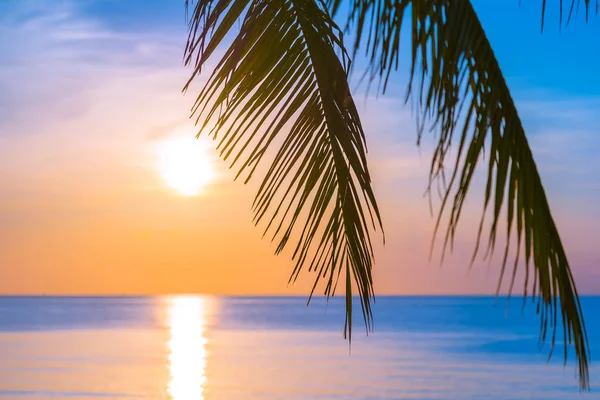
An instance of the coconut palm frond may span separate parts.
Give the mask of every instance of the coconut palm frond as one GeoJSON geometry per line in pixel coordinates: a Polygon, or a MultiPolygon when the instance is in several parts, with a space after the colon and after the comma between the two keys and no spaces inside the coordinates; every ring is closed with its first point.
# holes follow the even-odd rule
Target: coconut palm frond
{"type": "Polygon", "coordinates": [[[200,132],[214,124],[210,131],[223,158],[239,169],[236,177],[244,174],[246,183],[255,172],[266,154],[271,159],[253,203],[254,223],[265,222],[267,230],[277,242],[276,253],[280,253],[291,239],[298,237],[292,256],[296,263],[289,282],[294,282],[302,270],[316,271],[317,276],[311,297],[319,281],[325,280],[324,292],[327,297],[334,295],[342,271],[346,295],[346,321],[344,332],[350,336],[352,331],[352,298],[353,282],[357,286],[367,331],[371,326],[372,274],[373,253],[369,231],[382,224],[371,186],[367,165],[364,132],[346,80],[349,61],[342,42],[342,34],[332,20],[324,4],[313,0],[206,0],[195,3],[190,17],[189,34],[184,61],[194,69],[185,90],[193,82],[211,57],[215,58],[219,44],[226,48],[198,96],[192,111],[200,125],[200,132]]]}
{"type": "MultiPolygon", "coordinates": [[[[512,293],[515,277],[520,265],[520,255],[524,253],[524,298],[529,294],[537,303],[541,319],[541,341],[551,336],[550,356],[554,347],[558,325],[562,322],[565,363],[570,343],[574,344],[581,387],[589,387],[588,359],[589,355],[587,336],[580,303],[568,260],[550,209],[536,165],[512,97],[489,42],[470,1],[466,0],[423,0],[419,1],[353,0],[347,29],[356,36],[354,51],[365,51],[369,62],[368,72],[371,78],[379,81],[384,92],[390,72],[398,68],[401,27],[410,24],[411,75],[407,98],[415,92],[419,109],[418,136],[420,140],[425,128],[430,128],[439,134],[431,165],[429,189],[434,181],[441,182],[441,206],[434,234],[434,240],[443,215],[449,218],[442,250],[452,249],[456,230],[476,167],[484,154],[484,146],[489,146],[489,158],[482,216],[473,256],[474,260],[479,248],[485,216],[492,214],[487,243],[486,258],[493,253],[502,220],[506,222],[506,240],[498,287],[500,291],[507,264],[512,235],[516,234],[516,254],[512,267],[509,294],[512,293]],[[453,146],[457,153],[447,180],[444,168],[453,146]]],[[[327,4],[334,13],[341,1],[335,0],[327,4]]]]}

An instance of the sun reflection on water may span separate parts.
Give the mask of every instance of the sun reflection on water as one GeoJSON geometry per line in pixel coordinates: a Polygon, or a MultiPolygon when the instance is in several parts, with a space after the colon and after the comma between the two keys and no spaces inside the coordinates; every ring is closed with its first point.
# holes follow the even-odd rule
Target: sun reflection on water
{"type": "Polygon", "coordinates": [[[169,317],[170,339],[168,343],[170,380],[167,390],[172,400],[204,400],[204,387],[206,380],[206,347],[207,340],[205,336],[207,313],[207,300],[200,297],[179,297],[169,299],[168,309],[169,317]]]}

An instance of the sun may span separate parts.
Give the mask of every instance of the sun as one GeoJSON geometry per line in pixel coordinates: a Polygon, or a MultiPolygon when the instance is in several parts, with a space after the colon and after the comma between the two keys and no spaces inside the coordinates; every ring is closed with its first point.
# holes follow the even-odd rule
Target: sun
{"type": "Polygon", "coordinates": [[[184,196],[194,196],[199,194],[203,188],[214,179],[214,172],[212,166],[211,160],[206,147],[201,141],[192,137],[183,136],[169,139],[160,143],[158,149],[158,169],[161,176],[167,185],[174,189],[180,194],[184,196]]]}

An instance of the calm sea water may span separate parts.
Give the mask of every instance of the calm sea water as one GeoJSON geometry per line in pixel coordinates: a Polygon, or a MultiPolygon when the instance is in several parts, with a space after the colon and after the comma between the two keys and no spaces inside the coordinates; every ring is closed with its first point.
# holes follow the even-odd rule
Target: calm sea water
{"type": "MultiPolygon", "coordinates": [[[[591,365],[592,392],[579,394],[574,364],[562,365],[561,352],[547,365],[547,351],[538,345],[538,320],[531,305],[522,310],[520,300],[512,299],[507,310],[506,301],[485,297],[379,297],[375,309],[375,333],[366,337],[358,315],[350,355],[347,341],[342,338],[344,307],[342,301],[324,302],[315,299],[307,309],[303,298],[189,297],[122,297],[116,298],[0,297],[0,399],[168,399],[177,400],[242,399],[600,399],[600,370],[591,365]]],[[[593,358],[600,348],[600,298],[586,297],[583,301],[593,358]]]]}

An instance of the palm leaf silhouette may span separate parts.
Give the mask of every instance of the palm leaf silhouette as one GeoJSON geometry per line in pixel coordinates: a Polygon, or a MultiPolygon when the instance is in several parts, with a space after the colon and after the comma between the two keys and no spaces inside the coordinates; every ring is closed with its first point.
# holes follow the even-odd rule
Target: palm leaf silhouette
{"type": "MultiPolygon", "coordinates": [[[[224,159],[233,157],[232,166],[239,162],[239,175],[246,171],[249,179],[269,147],[278,147],[254,201],[255,223],[267,218],[267,228],[279,242],[276,252],[280,253],[296,230],[299,238],[292,256],[297,262],[290,279],[294,281],[304,267],[318,272],[313,292],[321,278],[326,280],[325,295],[333,295],[341,272],[345,272],[346,300],[346,331],[352,335],[352,281],[357,285],[367,330],[371,329],[372,271],[373,255],[369,230],[382,225],[368,174],[364,134],[348,85],[349,60],[342,34],[331,18],[339,12],[342,0],[209,0],[196,2],[191,19],[185,62],[195,67],[186,90],[224,40],[230,44],[197,98],[193,111],[204,129],[214,119],[213,134],[224,159]]],[[[419,141],[427,128],[437,133],[437,144],[432,158],[429,188],[435,180],[442,183],[442,201],[434,235],[434,239],[445,214],[449,220],[444,236],[443,250],[452,249],[455,233],[474,172],[488,145],[487,175],[482,216],[473,255],[474,261],[480,247],[486,215],[491,214],[486,256],[493,254],[504,207],[506,214],[506,239],[498,287],[499,292],[508,262],[512,234],[517,238],[509,288],[511,294],[523,252],[525,277],[524,296],[536,300],[541,318],[541,340],[551,335],[551,356],[561,315],[565,362],[569,344],[574,342],[581,388],[589,388],[587,335],[575,283],[522,123],[489,41],[469,0],[350,0],[346,32],[354,38],[353,56],[363,51],[368,61],[367,75],[384,93],[391,73],[398,68],[402,26],[410,25],[411,74],[407,97],[415,97],[419,108],[418,131],[419,141]],[[456,149],[448,180],[445,172],[451,148],[456,149]]],[[[568,6],[559,0],[561,24],[564,7],[569,21],[580,2],[574,0],[568,6]]],[[[542,3],[542,29],[547,2],[542,3]]],[[[591,1],[584,2],[587,17],[591,1]]]]}
{"type": "Polygon", "coordinates": [[[203,121],[203,129],[213,117],[216,123],[211,133],[219,140],[218,148],[225,159],[233,158],[231,166],[240,164],[238,176],[247,171],[247,182],[277,136],[284,136],[258,191],[253,206],[256,224],[267,218],[267,228],[279,242],[276,251],[281,252],[295,231],[299,238],[293,253],[296,265],[290,279],[294,281],[304,267],[318,272],[313,290],[321,278],[326,279],[325,295],[334,294],[338,279],[343,271],[346,290],[347,315],[345,332],[352,336],[352,280],[357,284],[367,328],[371,325],[372,267],[373,254],[368,228],[381,224],[366,164],[366,154],[363,129],[347,84],[348,59],[342,43],[342,35],[323,6],[311,0],[235,1],[199,1],[195,8],[186,51],[186,63],[194,63],[195,69],[188,86],[237,20],[242,20],[235,36],[199,95],[193,110],[203,121]]]}

